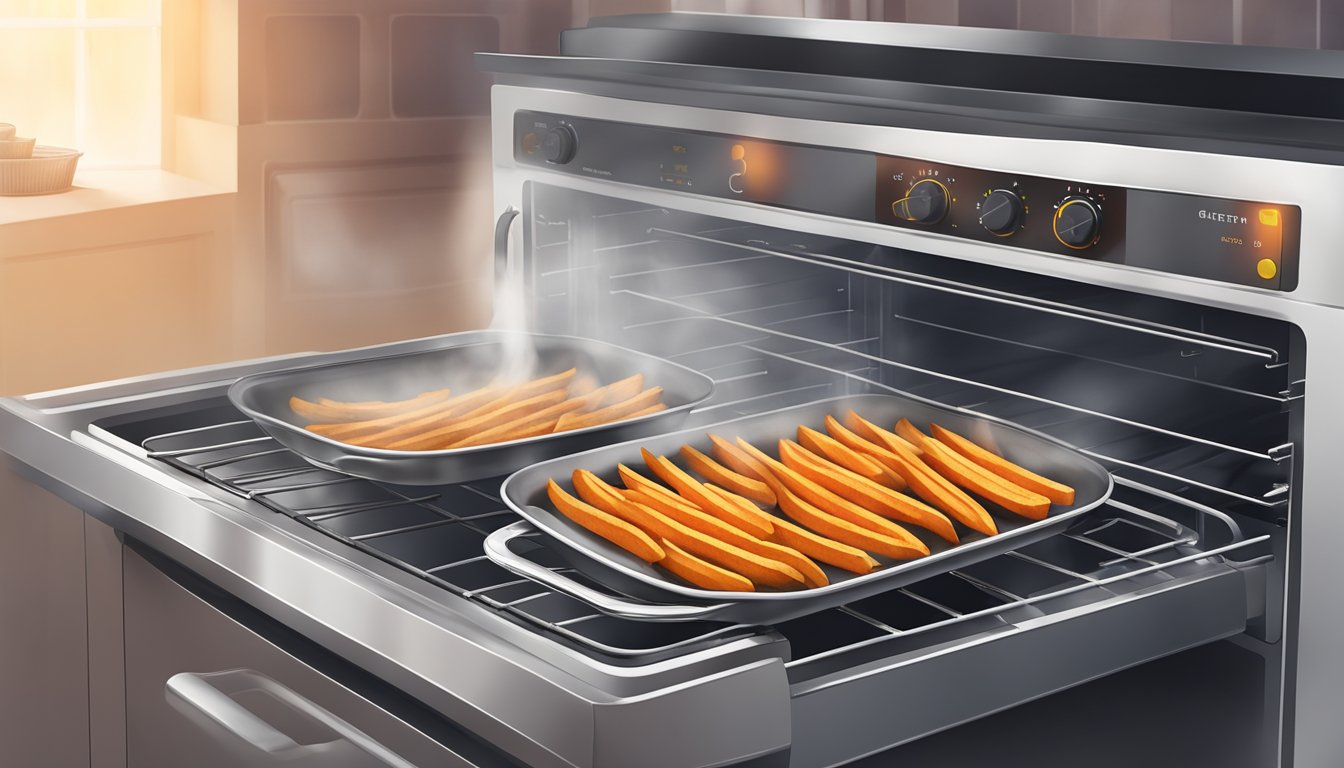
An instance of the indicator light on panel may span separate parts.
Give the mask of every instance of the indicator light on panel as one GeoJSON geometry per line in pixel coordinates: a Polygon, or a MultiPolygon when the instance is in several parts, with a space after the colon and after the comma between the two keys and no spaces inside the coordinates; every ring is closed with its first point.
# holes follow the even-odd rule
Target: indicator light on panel
{"type": "MultiPolygon", "coordinates": [[[[1269,258],[1265,258],[1258,261],[1256,268],[1259,276],[1265,280],[1271,280],[1277,275],[1278,267],[1275,261],[1269,258]]],[[[1263,217],[1263,210],[1261,214],[1263,217]]]]}
{"type": "Polygon", "coordinates": [[[740,161],[744,159],[746,151],[744,145],[740,144],[734,144],[731,149],[731,159],[735,161],[740,161]]]}
{"type": "Polygon", "coordinates": [[[1277,209],[1267,208],[1259,210],[1258,216],[1260,224],[1267,226],[1274,227],[1279,226],[1280,220],[1279,212],[1277,209]]]}

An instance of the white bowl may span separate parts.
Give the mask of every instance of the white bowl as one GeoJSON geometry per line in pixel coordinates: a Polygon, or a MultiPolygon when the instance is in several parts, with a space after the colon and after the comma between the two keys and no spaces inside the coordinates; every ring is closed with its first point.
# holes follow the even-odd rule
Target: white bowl
{"type": "Polygon", "coordinates": [[[36,146],[31,158],[0,158],[0,195],[33,195],[48,194],[65,191],[71,187],[78,160],[82,153],[76,150],[56,147],[36,146]]]}
{"type": "Polygon", "coordinates": [[[13,138],[16,134],[16,129],[14,125],[6,123],[0,123],[0,139],[6,139],[13,138]]]}
{"type": "Polygon", "coordinates": [[[24,159],[32,157],[35,143],[35,138],[0,138],[0,159],[8,159],[19,158],[24,159]]]}

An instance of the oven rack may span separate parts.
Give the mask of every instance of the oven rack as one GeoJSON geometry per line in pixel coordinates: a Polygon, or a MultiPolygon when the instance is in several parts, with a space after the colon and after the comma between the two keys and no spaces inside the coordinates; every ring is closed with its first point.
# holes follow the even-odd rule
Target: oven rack
{"type": "MultiPolygon", "coordinates": [[[[833,627],[831,617],[811,616],[796,620],[822,632],[848,634],[848,641],[795,653],[785,664],[795,682],[877,658],[889,658],[902,652],[992,631],[1111,598],[1132,590],[1148,589],[1210,563],[1236,561],[1234,567],[1247,569],[1270,560],[1268,534],[1245,538],[1235,520],[1209,507],[1188,507],[1196,515],[1193,529],[1129,503],[1111,500],[1097,514],[1072,531],[977,564],[836,609],[837,613],[866,626],[833,627]],[[1059,561],[1081,556],[1084,550],[1095,550],[1093,568],[1061,565],[1059,561]],[[918,615],[916,605],[924,609],[925,621],[911,623],[911,613],[918,615]]],[[[776,628],[793,639],[798,628],[782,625],[776,628]]],[[[1146,493],[1152,490],[1125,481],[1123,486],[1146,493]]]]}
{"type": "MultiPolygon", "coordinates": [[[[480,545],[490,532],[520,519],[497,499],[498,479],[427,489],[389,486],[317,468],[264,435],[225,402],[193,413],[194,426],[151,435],[139,442],[145,454],[308,526],[464,598],[486,606],[570,646],[620,663],[643,664],[724,644],[743,637],[771,633],[788,642],[787,663],[793,675],[896,645],[976,632],[1055,605],[1106,599],[1128,584],[1138,589],[1220,556],[1241,552],[1246,564],[1263,560],[1266,536],[1244,539],[1234,521],[1216,510],[1119,478],[1117,496],[1077,528],[1054,538],[881,596],[767,628],[704,622],[652,624],[609,617],[530,580],[521,579],[487,561],[480,545]]],[[[568,568],[544,543],[534,542],[528,558],[601,590],[607,589],[568,568]]],[[[781,406],[779,393],[762,401],[727,400],[704,410],[700,421],[718,420],[723,408],[763,410],[781,406]]]]}
{"type": "MultiPolygon", "coordinates": [[[[1126,332],[1157,337],[1204,349],[1217,350],[1258,360],[1267,368],[1281,368],[1287,365],[1287,351],[1266,345],[1145,319],[1007,291],[873,263],[860,263],[848,258],[818,252],[799,242],[789,250],[774,247],[766,240],[754,238],[739,242],[722,237],[711,237],[703,233],[690,233],[654,226],[647,229],[650,235],[743,251],[757,255],[807,263],[821,263],[840,271],[918,288],[1055,316],[1069,320],[1117,329],[1126,332]]],[[[656,271],[674,271],[685,267],[669,266],[656,271]]]]}
{"type": "MultiPolygon", "coordinates": [[[[857,365],[879,369],[888,368],[927,377],[955,385],[954,390],[929,394],[913,389],[909,390],[953,405],[1022,422],[1021,415],[1002,416],[1004,410],[1020,408],[1023,401],[1037,407],[1044,417],[1024,424],[1075,445],[1080,441],[1060,432],[1063,427],[1080,420],[1102,420],[1128,431],[1106,443],[1080,446],[1080,450],[1116,471],[1142,472],[1177,485],[1199,489],[1261,508],[1278,508],[1288,503],[1287,483],[1274,483],[1267,489],[1240,490],[1198,479],[1200,465],[1228,461],[1228,455],[1276,464],[1292,460],[1292,442],[1257,450],[1205,438],[1032,394],[887,358],[860,348],[876,339],[867,338],[840,344],[705,312],[687,303],[625,289],[614,289],[611,293],[668,306],[687,315],[627,325],[625,331],[695,321],[707,321],[759,335],[754,340],[738,341],[759,354],[783,356],[799,363],[836,371],[839,366],[814,364],[802,358],[798,351],[780,352],[752,346],[751,341],[781,340],[855,359],[857,365]],[[1134,440],[1141,433],[1153,439],[1170,441],[1156,449],[1146,444],[1143,463],[1124,454],[1108,452],[1107,445],[1123,448],[1123,443],[1134,440]],[[1195,454],[1173,469],[1162,469],[1162,455],[1180,459],[1190,453],[1193,447],[1195,454]]],[[[675,360],[681,355],[670,353],[665,356],[675,360]]]]}
{"type": "MultiPolygon", "coordinates": [[[[439,487],[407,487],[375,482],[314,466],[265,434],[228,404],[209,409],[219,416],[206,425],[145,437],[139,444],[149,458],[160,460],[244,499],[294,519],[341,542],[409,572],[452,593],[488,607],[589,652],[616,659],[637,657],[644,661],[663,658],[757,632],[753,627],[718,623],[670,628],[661,632],[648,632],[642,625],[611,619],[488,562],[482,544],[491,531],[520,519],[497,498],[500,478],[439,487]]],[[[556,557],[549,562],[557,569],[564,568],[556,557]]]]}

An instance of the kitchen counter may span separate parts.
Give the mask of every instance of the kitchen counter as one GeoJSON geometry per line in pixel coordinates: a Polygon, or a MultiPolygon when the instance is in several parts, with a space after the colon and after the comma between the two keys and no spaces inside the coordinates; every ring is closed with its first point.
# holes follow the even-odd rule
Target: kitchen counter
{"type": "Polygon", "coordinates": [[[229,194],[233,192],[197,180],[156,169],[100,169],[77,172],[72,190],[62,193],[32,196],[0,196],[0,226],[156,203],[229,194]]]}

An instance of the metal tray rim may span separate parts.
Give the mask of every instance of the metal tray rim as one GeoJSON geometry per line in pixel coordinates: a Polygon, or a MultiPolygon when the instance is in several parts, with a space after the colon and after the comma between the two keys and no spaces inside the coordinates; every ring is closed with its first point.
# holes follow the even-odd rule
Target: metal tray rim
{"type": "MultiPolygon", "coordinates": [[[[569,335],[532,333],[523,331],[495,330],[477,330],[442,336],[442,340],[466,337],[483,337],[460,344],[445,344],[431,349],[380,355],[352,360],[301,365],[243,376],[230,385],[227,394],[231,403],[250,418],[288,432],[302,431],[303,438],[326,444],[347,454],[379,459],[399,459],[411,457],[420,459],[451,458],[510,447],[549,442],[561,437],[577,437],[620,426],[632,425],[660,419],[691,409],[712,395],[714,387],[713,379],[700,372],[679,363],[625,347],[594,339],[569,335]],[[242,401],[241,391],[262,382],[301,372],[307,373],[326,368],[348,367],[377,361],[419,356],[434,352],[492,343],[492,339],[486,337],[504,335],[523,336],[533,338],[604,346],[614,351],[628,354],[675,368],[707,383],[706,392],[698,398],[654,414],[570,431],[463,448],[426,451],[405,451],[357,446],[311,432],[277,417],[255,410],[242,401]]],[[[312,458],[305,455],[305,459],[317,463],[312,458]]]]}
{"type": "Polygon", "coordinates": [[[822,587],[786,592],[731,592],[702,589],[673,582],[669,579],[654,579],[590,548],[574,545],[567,534],[555,532],[545,519],[552,514],[541,509],[545,518],[530,513],[536,507],[515,502],[510,491],[516,479],[551,462],[574,460],[586,455],[610,451],[629,445],[647,442],[648,438],[640,438],[540,462],[511,474],[501,486],[501,497],[507,505],[548,537],[607,568],[681,598],[688,598],[696,603],[765,603],[821,600],[837,593],[850,591],[866,585],[891,579],[910,570],[928,568],[930,563],[954,557],[961,558],[987,548],[1001,551],[1003,542],[1028,537],[1041,530],[1065,526],[1106,502],[1114,491],[1114,479],[1102,466],[1060,440],[1001,418],[989,416],[892,389],[890,394],[879,392],[833,397],[659,435],[658,440],[669,440],[683,435],[700,434],[743,421],[763,419],[776,414],[835,402],[877,398],[900,397],[1028,434],[1075,455],[1080,462],[1092,465],[1097,473],[1106,476],[1106,490],[1095,499],[991,537],[952,547],[942,552],[913,560],[903,561],[876,571],[822,587]]]}

